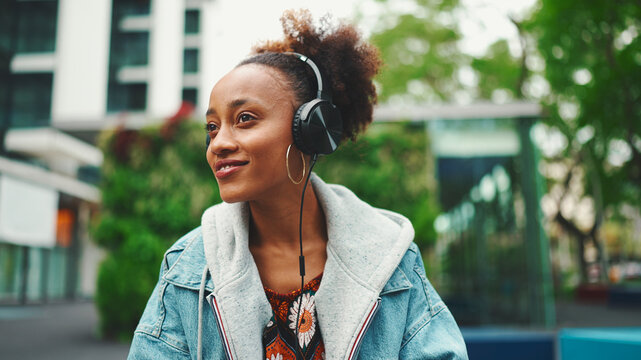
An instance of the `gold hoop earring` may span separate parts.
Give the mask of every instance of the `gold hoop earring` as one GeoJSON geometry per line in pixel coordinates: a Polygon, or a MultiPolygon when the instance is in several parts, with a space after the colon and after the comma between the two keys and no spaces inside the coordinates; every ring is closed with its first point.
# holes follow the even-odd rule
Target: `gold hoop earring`
{"type": "Polygon", "coordinates": [[[292,183],[296,185],[301,183],[305,177],[306,171],[306,165],[304,156],[302,152],[300,152],[301,157],[303,164],[303,169],[301,178],[298,181],[294,180],[291,174],[289,166],[289,158],[290,150],[292,145],[291,143],[288,147],[286,155],[286,167],[288,176],[292,183]]]}

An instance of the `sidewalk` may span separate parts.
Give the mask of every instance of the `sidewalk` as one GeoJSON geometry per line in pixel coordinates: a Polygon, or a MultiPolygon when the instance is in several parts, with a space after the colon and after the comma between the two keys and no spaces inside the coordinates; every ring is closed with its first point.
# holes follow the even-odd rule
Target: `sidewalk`
{"type": "Polygon", "coordinates": [[[9,360],[18,359],[45,359],[58,360],[89,359],[93,360],[112,359],[125,359],[129,348],[128,344],[104,341],[97,338],[96,333],[98,317],[92,302],[74,302],[59,304],[16,306],[0,306],[0,358],[9,360]]]}
{"type": "Polygon", "coordinates": [[[641,306],[633,307],[610,307],[603,303],[586,303],[566,301],[558,301],[556,304],[556,314],[557,320],[556,325],[557,329],[572,327],[641,327],[641,306]]]}

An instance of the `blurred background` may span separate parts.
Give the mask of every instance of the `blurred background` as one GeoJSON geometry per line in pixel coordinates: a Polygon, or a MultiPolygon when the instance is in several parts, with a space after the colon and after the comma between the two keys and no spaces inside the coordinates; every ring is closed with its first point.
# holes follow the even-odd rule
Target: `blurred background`
{"type": "Polygon", "coordinates": [[[222,0],[3,0],[0,4],[0,346],[7,358],[125,358],[130,338],[156,280],[163,253],[181,234],[199,225],[202,210],[220,201],[214,179],[204,157],[203,119],[211,86],[260,41],[281,38],[280,15],[287,8],[309,8],[317,19],[327,13],[358,25],[366,38],[378,46],[386,64],[376,80],[380,96],[372,127],[358,141],[346,143],[337,153],[320,161],[317,172],[327,181],[345,184],[370,204],[401,212],[413,221],[429,277],[461,325],[471,359],[510,359],[641,358],[641,11],[639,1],[461,0],[330,0],[322,2],[278,0],[266,2],[222,0]]]}

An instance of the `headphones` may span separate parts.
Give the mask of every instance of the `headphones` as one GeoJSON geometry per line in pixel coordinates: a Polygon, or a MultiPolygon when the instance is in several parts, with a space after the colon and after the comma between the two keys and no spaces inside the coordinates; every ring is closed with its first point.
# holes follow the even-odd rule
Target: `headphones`
{"type": "MultiPolygon", "coordinates": [[[[331,102],[331,95],[329,91],[324,91],[324,83],[319,68],[311,59],[304,55],[293,52],[284,52],[287,54],[295,56],[300,60],[309,65],[315,74],[317,82],[317,94],[316,98],[301,105],[295,113],[292,125],[292,132],[295,146],[304,153],[310,155],[326,155],[334,152],[337,148],[341,140],[343,124],[340,112],[336,106],[331,102]]],[[[206,144],[209,148],[210,138],[207,134],[206,144]]]]}
{"type": "Polygon", "coordinates": [[[292,54],[312,68],[317,80],[317,97],[314,99],[301,105],[294,115],[292,129],[294,143],[299,150],[309,155],[324,155],[332,153],[336,150],[341,139],[343,123],[340,112],[332,102],[330,91],[323,91],[324,83],[319,69],[311,59],[304,55],[294,52],[286,54],[292,54]]]}

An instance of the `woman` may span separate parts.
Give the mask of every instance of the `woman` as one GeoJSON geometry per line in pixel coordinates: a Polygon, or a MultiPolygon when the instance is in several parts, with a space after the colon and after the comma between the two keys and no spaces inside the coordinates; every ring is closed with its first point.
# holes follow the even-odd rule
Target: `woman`
{"type": "Polygon", "coordinates": [[[129,357],[133,359],[147,358],[264,359],[467,359],[465,346],[455,321],[426,278],[410,222],[401,215],[369,206],[344,187],[327,184],[312,173],[309,188],[305,187],[317,155],[332,152],[341,140],[353,138],[371,122],[376,95],[372,79],[381,64],[375,47],[362,42],[356,30],[349,25],[315,27],[308,12],[286,12],[282,20],[286,39],[267,43],[255,49],[257,54],[242,62],[221,79],[212,90],[206,120],[208,135],[207,160],[216,178],[224,203],[212,207],[203,214],[202,226],[185,235],[167,251],[161,269],[160,278],[136,330],[129,357]],[[304,251],[304,261],[299,258],[299,251],[304,251]]]}

